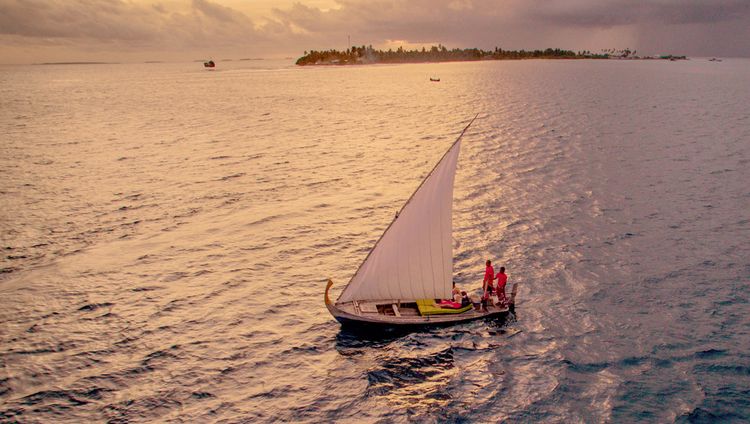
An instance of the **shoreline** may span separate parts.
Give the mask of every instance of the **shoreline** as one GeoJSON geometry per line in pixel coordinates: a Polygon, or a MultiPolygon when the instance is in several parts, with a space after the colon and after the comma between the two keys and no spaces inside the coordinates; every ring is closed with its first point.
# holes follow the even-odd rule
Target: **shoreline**
{"type": "Polygon", "coordinates": [[[602,50],[601,54],[585,50],[577,52],[570,50],[548,48],[543,50],[506,50],[496,47],[492,50],[484,50],[476,48],[448,50],[444,45],[432,46],[428,51],[425,47],[420,50],[405,50],[400,47],[396,50],[376,50],[372,46],[350,47],[343,51],[333,49],[321,51],[311,50],[306,52],[294,62],[298,66],[334,66],[378,64],[425,63],[507,60],[543,59],[552,60],[611,59],[626,60],[688,60],[687,56],[668,55],[648,56],[638,56],[636,51],[627,49],[621,50],[602,50]]]}
{"type": "Polygon", "coordinates": [[[484,59],[468,59],[446,60],[408,61],[362,61],[346,62],[324,61],[313,63],[303,63],[305,64],[296,63],[297,66],[306,67],[316,67],[321,66],[326,67],[381,65],[420,64],[458,63],[465,62],[482,62],[505,61],[541,60],[564,61],[576,60],[617,61],[676,61],[691,60],[690,58],[681,56],[672,58],[642,57],[630,57],[626,58],[614,57],[603,58],[583,57],[531,57],[484,59]]]}

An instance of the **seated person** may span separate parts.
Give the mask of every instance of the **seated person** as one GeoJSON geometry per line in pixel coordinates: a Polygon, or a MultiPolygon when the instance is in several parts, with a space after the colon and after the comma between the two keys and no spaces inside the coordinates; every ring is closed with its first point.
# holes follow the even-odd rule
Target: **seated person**
{"type": "Polygon", "coordinates": [[[461,290],[457,287],[455,282],[453,282],[452,293],[452,297],[454,302],[461,302],[461,290]]]}
{"type": "Polygon", "coordinates": [[[439,303],[434,303],[434,306],[438,307],[454,309],[459,309],[463,306],[462,303],[462,293],[458,287],[456,287],[456,283],[454,281],[452,284],[452,299],[441,299],[439,303]]]}
{"type": "Polygon", "coordinates": [[[461,302],[455,302],[451,300],[448,300],[444,299],[439,301],[441,302],[439,303],[435,303],[432,305],[438,307],[442,308],[455,309],[459,309],[463,306],[461,302]]]}
{"type": "Polygon", "coordinates": [[[464,307],[472,304],[472,302],[468,295],[466,291],[462,291],[461,294],[461,307],[464,307]]]}
{"type": "Polygon", "coordinates": [[[483,293],[481,299],[481,306],[480,310],[487,310],[488,303],[495,303],[490,300],[492,296],[496,291],[492,281],[489,281],[486,286],[486,288],[483,293]]]}

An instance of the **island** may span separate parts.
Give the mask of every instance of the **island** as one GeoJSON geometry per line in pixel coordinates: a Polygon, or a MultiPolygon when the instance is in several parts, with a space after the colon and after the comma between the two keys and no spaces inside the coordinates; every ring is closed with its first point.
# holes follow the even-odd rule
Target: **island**
{"type": "Polygon", "coordinates": [[[355,46],[342,51],[333,49],[322,51],[313,50],[304,52],[303,56],[297,59],[296,65],[300,66],[317,65],[339,65],[416,63],[494,60],[550,59],[686,59],[686,56],[652,56],[638,57],[635,50],[625,49],[620,50],[612,49],[606,49],[599,53],[593,53],[586,50],[577,52],[556,48],[549,48],[542,50],[504,50],[498,47],[488,51],[476,48],[461,49],[455,48],[449,49],[442,45],[433,46],[429,49],[425,48],[412,50],[406,50],[400,47],[396,50],[377,50],[370,46],[364,46],[359,47],[355,46]]]}
{"type": "Polygon", "coordinates": [[[103,65],[120,64],[117,62],[106,62],[86,61],[72,61],[68,62],[48,62],[38,63],[34,65],[42,65],[46,66],[51,65],[103,65]]]}

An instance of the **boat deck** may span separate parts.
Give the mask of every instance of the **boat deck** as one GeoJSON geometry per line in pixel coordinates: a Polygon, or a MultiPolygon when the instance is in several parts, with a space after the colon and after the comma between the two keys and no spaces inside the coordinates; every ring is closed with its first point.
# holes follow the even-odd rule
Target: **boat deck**
{"type": "Polygon", "coordinates": [[[509,311],[508,307],[489,305],[486,311],[479,311],[479,304],[474,304],[474,308],[461,313],[444,314],[421,316],[415,301],[393,300],[395,301],[382,301],[370,302],[358,301],[342,303],[333,305],[340,314],[333,314],[342,321],[355,321],[375,324],[398,325],[416,325],[448,323],[455,323],[474,320],[499,315],[509,311]]]}

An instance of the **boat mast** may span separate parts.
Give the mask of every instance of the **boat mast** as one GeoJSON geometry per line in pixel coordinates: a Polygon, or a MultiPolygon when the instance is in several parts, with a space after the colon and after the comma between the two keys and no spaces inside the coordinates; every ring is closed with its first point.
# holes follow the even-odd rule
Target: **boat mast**
{"type": "Polygon", "coordinates": [[[347,284],[339,295],[339,299],[346,289],[351,283],[360,271],[382,239],[397,219],[406,206],[407,206],[424,184],[434,172],[442,162],[443,160],[453,148],[461,139],[470,126],[475,121],[479,114],[477,113],[465,127],[457,138],[446,151],[441,158],[427,175],[421,182],[420,184],[400,209],[368,253],[364,260],[360,264],[356,272],[352,276],[347,284]]]}

